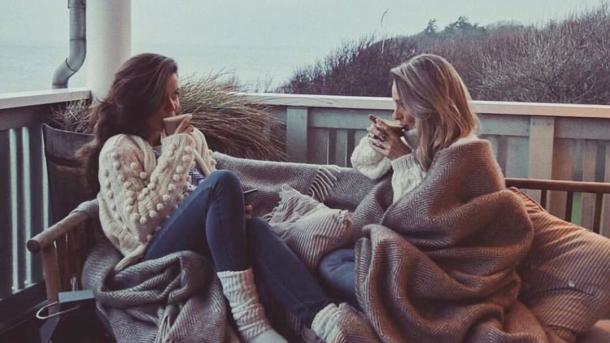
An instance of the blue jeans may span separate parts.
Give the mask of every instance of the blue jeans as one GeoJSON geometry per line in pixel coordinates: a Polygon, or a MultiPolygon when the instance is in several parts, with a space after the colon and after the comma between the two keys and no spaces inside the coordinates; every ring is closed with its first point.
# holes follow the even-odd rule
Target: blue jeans
{"type": "Polygon", "coordinates": [[[181,204],[164,224],[162,230],[157,233],[148,246],[144,259],[158,258],[177,251],[189,250],[211,259],[217,271],[240,271],[253,267],[258,290],[264,305],[272,304],[281,306],[294,314],[305,324],[310,326],[316,313],[327,305],[330,301],[319,284],[296,255],[271,230],[266,222],[258,218],[246,220],[244,212],[244,199],[240,180],[230,171],[215,171],[206,178],[181,204]]]}
{"type": "Polygon", "coordinates": [[[327,255],[321,260],[319,268],[320,276],[329,289],[333,291],[335,296],[349,303],[355,308],[360,309],[355,290],[355,250],[353,249],[339,249],[332,252],[327,255]]]}

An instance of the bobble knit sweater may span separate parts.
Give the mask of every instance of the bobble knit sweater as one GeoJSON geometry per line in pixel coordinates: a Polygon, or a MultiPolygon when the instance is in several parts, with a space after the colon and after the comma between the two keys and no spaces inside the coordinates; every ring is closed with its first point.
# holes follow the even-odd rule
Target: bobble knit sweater
{"type": "Polygon", "coordinates": [[[145,140],[138,136],[121,134],[109,138],[102,147],[99,158],[99,174],[100,190],[98,194],[100,223],[105,234],[111,242],[124,256],[115,267],[116,272],[140,259],[153,235],[161,228],[161,222],[171,214],[184,198],[189,184],[189,170],[197,165],[207,177],[215,168],[215,162],[212,157],[203,133],[196,129],[190,134],[183,133],[167,136],[161,140],[161,155],[156,159],[152,146],[145,140]]]}

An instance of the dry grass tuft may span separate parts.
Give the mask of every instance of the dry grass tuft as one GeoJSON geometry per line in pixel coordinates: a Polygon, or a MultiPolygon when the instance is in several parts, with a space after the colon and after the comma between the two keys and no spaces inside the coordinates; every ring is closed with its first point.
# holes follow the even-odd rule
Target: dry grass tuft
{"type": "MultiPolygon", "coordinates": [[[[266,160],[285,160],[284,143],[275,133],[283,124],[263,107],[249,104],[243,95],[238,94],[239,87],[235,80],[223,80],[223,74],[211,74],[204,77],[186,79],[181,87],[181,95],[182,113],[193,113],[193,125],[198,128],[205,134],[211,149],[238,157],[266,160]]],[[[54,108],[51,115],[51,125],[57,128],[80,133],[92,133],[92,128],[89,123],[89,101],[80,100],[69,103],[65,106],[54,108]]]]}
{"type": "Polygon", "coordinates": [[[274,116],[263,107],[247,103],[246,98],[238,93],[239,87],[231,80],[225,81],[221,80],[222,74],[214,74],[195,79],[187,79],[181,86],[181,103],[183,113],[193,113],[193,124],[205,134],[209,144],[212,149],[234,156],[258,159],[275,160],[284,160],[283,141],[273,134],[273,129],[283,125],[274,116]]]}
{"type": "Polygon", "coordinates": [[[91,133],[90,122],[90,115],[88,108],[90,104],[90,100],[78,100],[67,103],[65,106],[58,106],[51,109],[51,119],[50,123],[53,127],[69,131],[81,133],[91,133]]]}

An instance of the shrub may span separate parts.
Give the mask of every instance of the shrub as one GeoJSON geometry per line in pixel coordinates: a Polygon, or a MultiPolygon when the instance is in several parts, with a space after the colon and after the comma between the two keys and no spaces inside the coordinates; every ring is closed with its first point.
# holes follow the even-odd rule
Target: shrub
{"type": "Polygon", "coordinates": [[[370,37],[346,44],[312,66],[300,68],[278,91],[289,93],[322,94],[364,96],[390,96],[390,82],[389,69],[417,54],[424,53],[433,53],[443,56],[455,66],[469,88],[474,99],[486,100],[610,104],[610,64],[606,61],[610,53],[610,11],[605,3],[598,8],[578,15],[573,15],[562,21],[552,21],[540,27],[526,26],[513,23],[499,23],[485,27],[470,23],[464,16],[439,32],[433,19],[420,34],[376,40],[370,37]]]}

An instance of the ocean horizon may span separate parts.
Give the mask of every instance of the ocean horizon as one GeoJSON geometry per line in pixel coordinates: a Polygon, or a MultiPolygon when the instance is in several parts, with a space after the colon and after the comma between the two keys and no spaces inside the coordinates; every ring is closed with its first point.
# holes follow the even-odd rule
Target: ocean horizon
{"type": "MultiPolygon", "coordinates": [[[[289,46],[223,45],[196,44],[182,45],[160,45],[148,44],[132,48],[132,55],[143,52],[154,52],[163,54],[175,59],[179,66],[179,74],[181,78],[203,76],[215,73],[221,73],[239,80],[240,84],[252,89],[262,90],[275,88],[288,80],[296,70],[325,57],[328,52],[314,46],[289,46]]],[[[6,93],[50,89],[54,71],[67,56],[69,50],[65,44],[34,44],[0,43],[0,93],[6,93]]],[[[87,66],[86,61],[84,65],[69,81],[69,87],[82,87],[86,85],[87,66]]]]}

